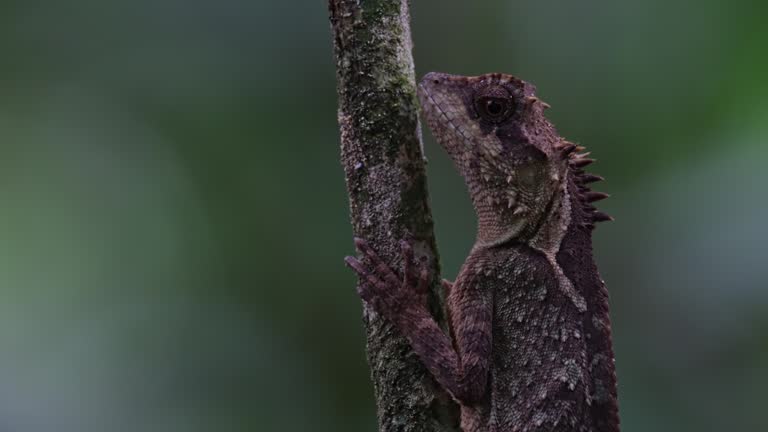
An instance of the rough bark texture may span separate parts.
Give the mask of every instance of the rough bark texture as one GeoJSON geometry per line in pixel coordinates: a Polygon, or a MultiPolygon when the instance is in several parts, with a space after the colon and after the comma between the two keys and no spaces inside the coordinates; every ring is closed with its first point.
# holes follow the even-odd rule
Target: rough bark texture
{"type": "MultiPolygon", "coordinates": [[[[439,265],[428,198],[417,102],[407,0],[328,0],[336,55],[342,159],[350,201],[352,225],[355,236],[367,239],[393,268],[403,268],[398,240],[412,237],[416,256],[425,259],[433,274],[430,307],[437,321],[444,325],[442,298],[439,288],[439,265]]],[[[363,315],[367,337],[367,352],[374,385],[380,432],[406,431],[433,432],[458,431],[458,408],[435,383],[405,340],[390,323],[366,308],[363,315]]]]}

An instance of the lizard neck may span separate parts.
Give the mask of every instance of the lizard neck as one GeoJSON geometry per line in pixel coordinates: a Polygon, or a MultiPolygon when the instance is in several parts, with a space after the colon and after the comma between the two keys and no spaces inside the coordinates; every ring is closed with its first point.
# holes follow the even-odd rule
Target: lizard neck
{"type": "Polygon", "coordinates": [[[581,172],[565,169],[562,173],[561,181],[538,218],[510,218],[510,214],[483,212],[482,204],[478,209],[478,238],[474,247],[479,248],[497,247],[508,243],[525,244],[545,257],[549,263],[561,291],[568,297],[579,312],[587,312],[587,302],[583,295],[584,289],[580,285],[588,279],[581,276],[583,272],[596,273],[592,256],[591,232],[594,226],[591,212],[595,210],[588,202],[584,195],[584,188],[579,186],[581,172]]]}
{"type": "Polygon", "coordinates": [[[517,243],[546,243],[557,242],[559,226],[569,217],[567,193],[565,187],[565,173],[560,167],[552,166],[546,177],[560,180],[554,187],[550,184],[545,184],[532,191],[519,188],[509,182],[512,176],[502,175],[491,176],[483,183],[481,178],[472,178],[467,181],[477,216],[478,224],[476,244],[480,246],[497,246],[513,241],[517,243]]]}
{"type": "MultiPolygon", "coordinates": [[[[564,239],[570,230],[576,229],[580,223],[578,210],[581,206],[581,197],[574,189],[575,184],[570,171],[565,171],[568,173],[555,193],[549,210],[539,228],[528,242],[529,246],[538,251],[546,257],[551,266],[560,288],[580,312],[585,312],[587,308],[587,303],[572,279],[567,276],[563,267],[557,258],[562,248],[564,239]]],[[[589,245],[590,253],[591,255],[591,245],[589,245]]]]}

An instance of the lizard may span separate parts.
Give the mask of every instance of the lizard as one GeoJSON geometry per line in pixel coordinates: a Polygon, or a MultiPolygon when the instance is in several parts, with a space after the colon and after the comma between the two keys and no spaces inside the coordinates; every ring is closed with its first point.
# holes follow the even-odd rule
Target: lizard
{"type": "Polygon", "coordinates": [[[583,147],[561,138],[543,112],[550,106],[537,97],[534,85],[510,75],[496,73],[470,77],[431,72],[419,82],[418,95],[427,124],[464,179],[478,220],[476,240],[454,283],[444,280],[448,326],[447,335],[434,320],[425,303],[431,278],[425,265],[419,264],[409,240],[401,240],[403,271],[391,268],[363,238],[354,239],[360,257],[345,257],[345,263],[359,275],[358,292],[364,303],[393,324],[403,334],[430,374],[460,405],[463,432],[619,432],[616,380],[606,286],[599,274],[592,253],[592,234],[596,223],[613,219],[591,204],[609,195],[591,190],[589,185],[603,178],[583,171],[593,161],[583,147]]]}

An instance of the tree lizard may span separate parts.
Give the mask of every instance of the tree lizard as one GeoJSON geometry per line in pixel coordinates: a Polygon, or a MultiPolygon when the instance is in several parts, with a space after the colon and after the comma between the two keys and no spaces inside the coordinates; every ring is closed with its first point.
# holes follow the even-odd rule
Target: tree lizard
{"type": "Polygon", "coordinates": [[[439,144],[446,150],[466,183],[478,220],[477,239],[453,284],[444,280],[450,329],[447,335],[432,318],[425,303],[431,275],[418,261],[408,240],[402,240],[403,271],[390,268],[364,239],[354,239],[361,258],[348,257],[344,260],[359,276],[358,293],[365,303],[396,326],[437,382],[460,404],[462,429],[466,432],[619,432],[616,382],[608,307],[608,294],[592,256],[592,233],[596,223],[613,219],[591,204],[608,196],[591,190],[588,185],[603,178],[583,171],[592,161],[582,147],[562,139],[543,113],[550,106],[536,97],[534,86],[513,76],[495,73],[474,77],[429,73],[419,83],[419,97],[425,117],[439,144]]]}

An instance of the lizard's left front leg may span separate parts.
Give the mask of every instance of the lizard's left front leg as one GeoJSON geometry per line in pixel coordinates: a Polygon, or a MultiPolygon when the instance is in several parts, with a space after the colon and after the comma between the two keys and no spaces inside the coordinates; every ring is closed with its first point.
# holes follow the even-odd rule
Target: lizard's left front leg
{"type": "Polygon", "coordinates": [[[401,242],[404,260],[404,275],[400,277],[361,239],[354,239],[363,261],[348,256],[345,261],[360,277],[358,292],[363,300],[396,326],[409,341],[413,349],[441,386],[451,393],[461,404],[469,405],[479,400],[485,392],[488,378],[488,369],[491,347],[491,323],[492,305],[487,291],[479,289],[470,282],[460,284],[458,280],[451,294],[461,299],[456,310],[451,310],[454,333],[456,337],[456,350],[449,338],[439,327],[427,309],[426,298],[429,282],[429,274],[425,267],[415,269],[412,248],[406,241],[401,242]]]}

